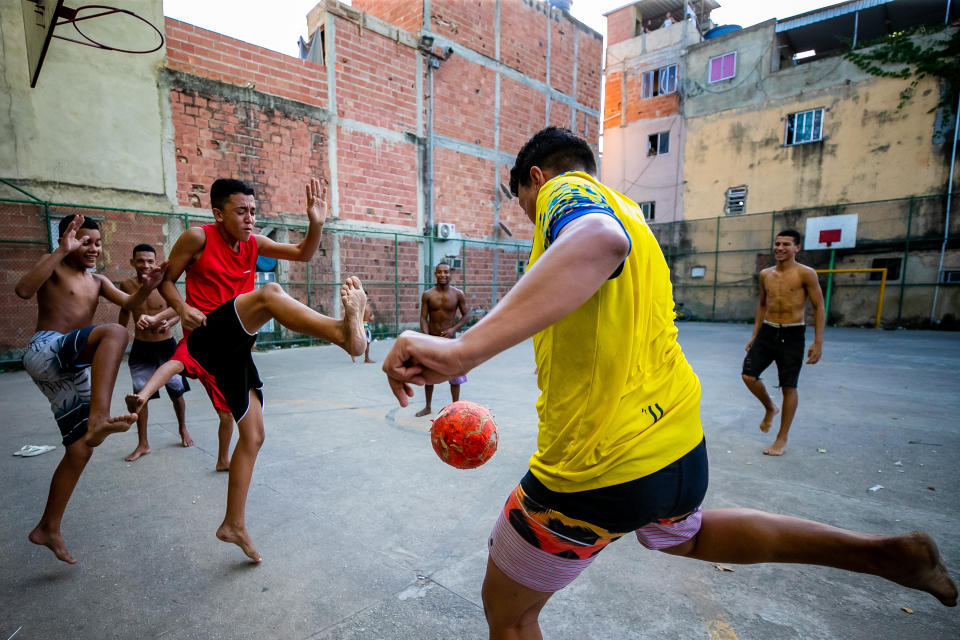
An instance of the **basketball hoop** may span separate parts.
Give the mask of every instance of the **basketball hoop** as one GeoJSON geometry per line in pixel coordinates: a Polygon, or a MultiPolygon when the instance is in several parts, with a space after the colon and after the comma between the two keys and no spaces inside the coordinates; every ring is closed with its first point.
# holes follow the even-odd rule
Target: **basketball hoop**
{"type": "MultiPolygon", "coordinates": [[[[133,54],[148,54],[160,50],[165,43],[163,33],[149,21],[130,10],[102,5],[85,5],[75,9],[62,6],[65,0],[21,0],[30,86],[35,88],[51,39],[55,38],[82,45],[109,51],[133,54]],[[117,45],[113,46],[102,42],[103,38],[91,36],[89,27],[80,24],[95,18],[108,18],[106,22],[110,22],[109,16],[118,16],[125,19],[131,18],[148,26],[158,40],[154,46],[152,33],[149,46],[139,47],[117,45]],[[73,27],[81,39],[53,33],[55,28],[69,26],[73,27]]],[[[132,41],[138,37],[131,29],[113,30],[113,34],[129,35],[132,41]]]]}
{"type": "Polygon", "coordinates": [[[54,34],[52,37],[70,42],[101,49],[131,54],[148,54],[159,50],[164,45],[164,36],[157,27],[144,18],[130,10],[102,5],[86,5],[73,9],[61,5],[57,13],[57,18],[62,18],[54,27],[59,27],[71,24],[85,41],[54,34]],[[153,48],[135,49],[128,49],[107,45],[92,38],[82,30],[78,23],[82,21],[107,16],[115,14],[121,14],[129,16],[149,26],[160,40],[153,48]],[[100,11],[89,15],[81,15],[86,11],[100,11]]]}

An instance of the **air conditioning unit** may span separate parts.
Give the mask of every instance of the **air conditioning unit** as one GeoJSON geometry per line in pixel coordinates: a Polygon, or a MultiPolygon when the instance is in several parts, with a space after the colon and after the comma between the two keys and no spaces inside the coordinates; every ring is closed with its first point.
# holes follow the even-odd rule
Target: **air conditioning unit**
{"type": "Polygon", "coordinates": [[[454,224],[450,223],[436,223],[434,231],[434,236],[440,240],[450,240],[458,237],[454,224]]]}

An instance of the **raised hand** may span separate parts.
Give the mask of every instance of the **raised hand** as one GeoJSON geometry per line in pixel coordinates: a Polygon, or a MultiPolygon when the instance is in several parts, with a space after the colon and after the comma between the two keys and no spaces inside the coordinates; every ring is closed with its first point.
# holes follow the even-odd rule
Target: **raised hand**
{"type": "Polygon", "coordinates": [[[66,228],[63,235],[59,238],[59,245],[66,253],[70,253],[78,249],[84,245],[84,241],[77,238],[77,233],[84,221],[83,215],[76,215],[66,228]]]}
{"type": "Polygon", "coordinates": [[[149,271],[141,275],[140,278],[141,286],[146,288],[148,291],[156,288],[163,279],[168,265],[168,261],[164,261],[149,271]]]}
{"type": "Polygon", "coordinates": [[[311,223],[318,223],[322,225],[328,214],[328,203],[326,199],[326,188],[321,186],[320,181],[316,178],[312,178],[305,188],[307,204],[306,211],[311,223]]]}

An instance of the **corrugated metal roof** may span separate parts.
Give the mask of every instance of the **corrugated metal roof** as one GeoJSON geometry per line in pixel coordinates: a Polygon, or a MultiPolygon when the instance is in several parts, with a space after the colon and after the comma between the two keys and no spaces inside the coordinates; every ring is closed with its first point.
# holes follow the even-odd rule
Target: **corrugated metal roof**
{"type": "Polygon", "coordinates": [[[893,2],[893,0],[850,0],[850,1],[784,19],[778,21],[775,31],[781,32],[812,24],[833,18],[893,2]]]}

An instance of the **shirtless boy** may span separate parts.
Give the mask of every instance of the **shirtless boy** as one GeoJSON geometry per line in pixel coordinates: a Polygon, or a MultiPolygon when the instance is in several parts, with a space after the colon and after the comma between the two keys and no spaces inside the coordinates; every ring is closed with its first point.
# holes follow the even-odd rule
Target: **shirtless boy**
{"type": "Polygon", "coordinates": [[[138,411],[170,376],[181,372],[202,382],[218,410],[228,410],[237,421],[239,438],[230,462],[226,514],[216,534],[220,540],[238,545],[254,563],[261,560],[245,528],[245,502],[256,458],[264,439],[261,382],[250,352],[260,327],[273,318],[293,331],[330,341],[355,356],[363,353],[366,344],[362,322],[367,298],[357,277],[348,278],[339,291],[345,315],[340,321],[320,314],[292,298],[275,282],[254,290],[255,266],[258,255],[296,261],[309,261],[319,245],[327,208],[318,179],[306,184],[308,232],[298,245],[279,243],[255,233],[256,205],[253,188],[238,180],[219,179],[212,184],[210,195],[215,223],[188,229],[178,239],[169,256],[169,267],[159,290],[180,317],[185,335],[172,359],[159,368],[140,392],[127,397],[128,408],[138,411]],[[186,270],[186,303],[181,297],[174,283],[186,270]]]}
{"type": "Polygon", "coordinates": [[[40,521],[28,536],[31,542],[49,547],[59,560],[72,564],[77,562],[67,550],[60,528],[66,505],[93,451],[109,434],[128,430],[137,417],[134,413],[109,417],[111,398],[117,374],[128,340],[127,330],[117,324],[91,325],[100,297],[128,309],[139,307],[163,277],[160,268],[143,272],[137,294],[127,296],[102,275],[91,273],[102,250],[100,231],[96,223],[76,214],[61,219],[59,226],[60,239],[57,249],[40,260],[16,285],[15,292],[22,300],[37,295],[38,317],[35,332],[23,358],[24,368],[47,398],[61,432],[65,453],[53,475],[46,505],[40,521]]]}
{"type": "MultiPolygon", "coordinates": [[[[447,338],[455,338],[459,329],[468,321],[469,317],[464,294],[460,289],[450,286],[450,265],[445,262],[439,262],[435,269],[435,287],[423,293],[421,301],[420,330],[425,334],[447,338]],[[459,310],[460,316],[459,322],[456,317],[459,310]]],[[[459,401],[460,385],[467,381],[466,375],[450,378],[449,383],[453,402],[459,401]]],[[[425,387],[426,406],[414,415],[421,417],[432,413],[431,404],[434,386],[428,383],[425,387]]]]}
{"type": "Polygon", "coordinates": [[[765,433],[769,431],[774,416],[780,411],[772,401],[759,376],[772,362],[776,362],[783,400],[779,431],[773,444],[762,453],[772,456],[784,455],[790,427],[798,405],[797,383],[803,361],[805,328],[804,309],[808,299],[814,310],[815,339],[807,352],[807,364],[816,364],[821,356],[825,317],[823,296],[815,270],[797,262],[795,258],[800,249],[800,234],[791,228],[783,231],[775,237],[774,248],[775,265],[760,272],[760,298],[753,333],[746,346],[747,353],[742,366],[742,378],[747,387],[763,404],[765,414],[759,429],[765,433]]]}
{"type": "MultiPolygon", "coordinates": [[[[140,391],[158,367],[170,359],[175,351],[177,342],[170,332],[170,328],[179,322],[179,317],[155,289],[150,292],[145,303],[132,311],[121,308],[117,322],[126,328],[132,314],[134,321],[135,333],[128,360],[134,393],[140,391]]],[[[127,294],[133,294],[138,290],[142,276],[156,268],[156,250],[148,244],[140,244],[134,247],[130,263],[136,273],[136,277],[119,282],[118,287],[127,294]]],[[[185,425],[185,403],[182,395],[189,390],[189,385],[183,377],[175,375],[166,384],[166,391],[172,403],[177,420],[182,446],[187,447],[194,445],[185,425]]],[[[151,452],[147,435],[148,409],[145,403],[139,411],[137,420],[138,446],[124,460],[132,462],[151,452]]],[[[160,397],[158,392],[149,399],[160,397]]]]}
{"type": "MultiPolygon", "coordinates": [[[[564,129],[549,127],[536,134],[517,154],[509,186],[535,228],[529,270],[485,318],[457,339],[442,339],[410,331],[400,334],[383,363],[390,387],[402,407],[408,405],[415,384],[436,383],[465,373],[504,350],[532,337],[536,361],[541,369],[536,451],[523,478],[510,494],[487,541],[488,561],[481,594],[491,639],[542,639],[538,616],[553,593],[572,583],[612,541],[634,537],[650,550],[712,562],[735,563],[779,562],[816,564],[877,575],[907,587],[927,591],[947,607],[957,605],[957,589],[941,561],[934,541],[920,530],[904,535],[870,535],[788,516],[738,508],[701,509],[708,482],[706,449],[701,421],[701,385],[677,343],[669,269],[638,205],[596,180],[596,161],[587,142],[564,129]]],[[[571,593],[562,606],[576,606],[571,593]]],[[[590,610],[584,620],[601,613],[590,610]]]]}

